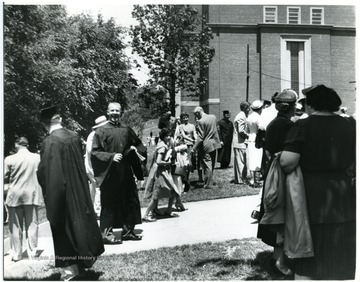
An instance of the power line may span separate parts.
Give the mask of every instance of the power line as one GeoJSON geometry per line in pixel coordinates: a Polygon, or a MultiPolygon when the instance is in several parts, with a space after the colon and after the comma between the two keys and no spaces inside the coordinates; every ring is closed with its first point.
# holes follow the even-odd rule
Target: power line
{"type": "MultiPolygon", "coordinates": [[[[254,70],[250,69],[251,72],[252,70],[252,72],[260,74],[264,76],[270,77],[274,79],[276,79],[281,81],[292,82],[289,80],[280,78],[280,77],[275,76],[267,74],[254,70]]],[[[339,88],[336,88],[336,90],[351,91],[355,91],[356,89],[339,88]]],[[[313,85],[303,84],[307,87],[309,87],[313,85]]],[[[348,83],[355,83],[355,81],[351,81],[348,83]]]]}

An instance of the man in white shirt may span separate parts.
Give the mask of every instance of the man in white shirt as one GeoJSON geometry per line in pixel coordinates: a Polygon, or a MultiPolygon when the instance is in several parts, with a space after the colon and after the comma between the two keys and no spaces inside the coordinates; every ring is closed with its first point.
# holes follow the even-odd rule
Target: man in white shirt
{"type": "Polygon", "coordinates": [[[246,184],[247,182],[248,171],[247,164],[247,153],[246,155],[247,146],[245,142],[249,136],[249,132],[246,121],[248,115],[250,111],[250,105],[247,101],[240,103],[240,111],[234,120],[234,138],[233,142],[234,158],[234,178],[233,182],[236,184],[246,184]]]}

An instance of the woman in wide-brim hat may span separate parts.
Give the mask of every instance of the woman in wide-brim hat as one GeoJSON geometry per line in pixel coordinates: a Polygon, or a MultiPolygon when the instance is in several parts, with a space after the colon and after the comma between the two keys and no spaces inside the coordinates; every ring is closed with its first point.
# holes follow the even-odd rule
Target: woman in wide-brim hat
{"type": "Polygon", "coordinates": [[[306,102],[310,116],[305,119],[298,120],[291,129],[288,135],[280,161],[285,172],[289,173],[299,165],[302,171],[314,250],[314,257],[308,258],[295,259],[295,278],[302,279],[336,280],[341,279],[355,279],[355,265],[356,251],[355,244],[356,234],[355,221],[356,211],[355,206],[356,202],[355,185],[351,178],[350,169],[354,166],[355,158],[355,123],[349,119],[342,117],[333,112],[338,111],[342,101],[334,90],[323,85],[318,85],[302,90],[306,97],[306,102]]]}

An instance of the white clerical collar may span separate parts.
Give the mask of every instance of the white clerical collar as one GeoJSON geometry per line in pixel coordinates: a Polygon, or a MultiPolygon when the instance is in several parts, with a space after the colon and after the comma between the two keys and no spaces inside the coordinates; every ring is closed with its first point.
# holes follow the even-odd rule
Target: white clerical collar
{"type": "Polygon", "coordinates": [[[54,130],[62,128],[61,124],[54,124],[56,125],[51,125],[49,131],[50,135],[52,132],[53,130],[54,132],[54,130]]]}

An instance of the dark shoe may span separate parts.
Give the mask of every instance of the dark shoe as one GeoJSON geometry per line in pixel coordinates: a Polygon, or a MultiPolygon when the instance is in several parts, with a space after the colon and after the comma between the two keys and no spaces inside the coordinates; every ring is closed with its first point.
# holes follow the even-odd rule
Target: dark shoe
{"type": "MultiPolygon", "coordinates": [[[[95,277],[90,277],[89,272],[81,268],[80,270],[79,268],[79,274],[76,275],[71,273],[68,273],[61,275],[60,280],[65,281],[88,281],[93,280],[95,279],[90,279],[88,278],[93,278],[95,277]]],[[[99,273],[96,280],[100,277],[100,275],[99,273]]]]}
{"type": "Polygon", "coordinates": [[[286,265],[280,265],[278,261],[276,261],[275,265],[276,269],[284,275],[286,276],[290,276],[294,274],[293,273],[290,268],[286,265]]]}
{"type": "Polygon", "coordinates": [[[231,180],[230,183],[233,184],[239,184],[237,185],[246,184],[243,182],[236,182],[235,180],[231,180]]]}
{"type": "Polygon", "coordinates": [[[103,244],[112,245],[118,244],[122,244],[122,240],[120,239],[113,238],[109,239],[110,238],[103,238],[103,244]]]}
{"type": "Polygon", "coordinates": [[[197,182],[195,185],[196,188],[203,188],[205,183],[203,182],[197,182]]]}
{"type": "Polygon", "coordinates": [[[165,217],[169,218],[178,217],[178,215],[177,214],[165,212],[163,215],[165,217]]]}
{"type": "Polygon", "coordinates": [[[142,237],[137,235],[133,233],[131,233],[127,234],[128,235],[122,237],[122,240],[125,241],[131,240],[134,241],[142,240],[142,237]]]}
{"type": "Polygon", "coordinates": [[[188,210],[188,209],[183,206],[182,207],[175,204],[175,208],[177,212],[178,211],[182,212],[188,210]]]}
{"type": "Polygon", "coordinates": [[[159,216],[162,214],[158,211],[160,210],[154,209],[153,208],[152,213],[155,215],[159,216]]]}

